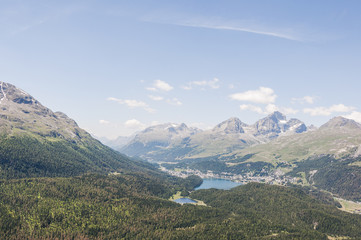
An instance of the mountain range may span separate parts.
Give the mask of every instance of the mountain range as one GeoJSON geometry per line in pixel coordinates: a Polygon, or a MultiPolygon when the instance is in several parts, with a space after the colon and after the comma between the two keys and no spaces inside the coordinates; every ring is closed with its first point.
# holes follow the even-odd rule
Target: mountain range
{"type": "Polygon", "coordinates": [[[302,134],[297,134],[281,137],[265,144],[256,145],[233,153],[237,156],[242,156],[246,154],[251,154],[250,161],[276,161],[276,159],[291,162],[306,159],[313,156],[332,155],[338,158],[349,155],[351,156],[358,157],[361,153],[361,125],[353,120],[340,117],[335,117],[316,130],[306,132],[302,134]]]}
{"type": "Polygon", "coordinates": [[[191,172],[210,177],[212,176],[231,177],[235,178],[262,181],[295,183],[314,186],[332,193],[336,196],[361,202],[361,125],[353,120],[342,117],[335,117],[317,129],[312,126],[308,127],[301,121],[297,119],[287,120],[286,116],[279,112],[275,112],[251,125],[247,125],[237,118],[231,118],[219,124],[212,129],[204,131],[184,131],[187,127],[183,125],[183,134],[177,135],[162,142],[153,136],[159,136],[168,129],[158,126],[154,126],[139,133],[126,145],[119,150],[127,154],[136,156],[160,163],[163,168],[167,169],[175,174],[191,172]]]}
{"type": "Polygon", "coordinates": [[[263,161],[270,162],[275,161],[275,155],[278,161],[294,161],[314,156],[330,154],[339,157],[346,155],[352,155],[356,157],[361,154],[361,124],[343,117],[335,117],[319,128],[312,126],[307,127],[302,121],[293,118],[288,121],[284,114],[277,111],[251,125],[246,124],[235,116],[217,125],[212,129],[203,131],[195,128],[190,128],[183,124],[169,123],[150,127],[136,134],[126,145],[112,147],[128,155],[140,157],[154,162],[167,162],[198,158],[221,157],[238,158],[249,154],[253,156],[247,161],[263,161]]]}
{"type": "Polygon", "coordinates": [[[204,131],[194,128],[187,127],[184,123],[180,124],[174,124],[170,123],[150,127],[140,132],[128,143],[124,146],[116,148],[120,151],[128,155],[141,157],[153,161],[169,161],[178,160],[186,158],[207,157],[230,153],[254,145],[269,142],[281,136],[288,136],[308,131],[306,125],[301,121],[297,119],[293,119],[287,120],[286,116],[279,112],[275,112],[251,125],[248,125],[237,118],[233,117],[217,125],[212,129],[204,131]]]}

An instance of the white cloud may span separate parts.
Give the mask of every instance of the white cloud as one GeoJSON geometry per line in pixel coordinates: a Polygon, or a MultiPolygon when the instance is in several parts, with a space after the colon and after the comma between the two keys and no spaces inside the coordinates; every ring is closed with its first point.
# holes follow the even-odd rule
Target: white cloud
{"type": "Polygon", "coordinates": [[[229,84],[228,87],[230,89],[234,89],[235,87],[235,85],[233,84],[229,84]]]}
{"type": "Polygon", "coordinates": [[[157,91],[157,88],[153,87],[147,87],[146,90],[151,91],[157,91]]]}
{"type": "Polygon", "coordinates": [[[275,32],[259,30],[245,27],[240,27],[223,25],[205,24],[180,24],[178,25],[193,27],[204,28],[220,30],[225,30],[236,31],[252,33],[257,34],[270,36],[280,38],[297,41],[299,40],[293,36],[286,34],[279,33],[275,32]]]}
{"type": "Polygon", "coordinates": [[[345,118],[352,119],[360,123],[361,123],[361,112],[354,111],[349,114],[344,116],[345,118]]]}
{"type": "Polygon", "coordinates": [[[166,101],[167,103],[172,105],[181,106],[182,104],[182,102],[176,98],[171,98],[173,99],[167,99],[166,101]]]}
{"type": "Polygon", "coordinates": [[[212,79],[214,80],[204,81],[195,81],[187,83],[187,85],[182,87],[182,88],[186,90],[190,90],[197,86],[198,87],[202,87],[200,88],[205,89],[207,87],[213,89],[217,89],[221,86],[219,84],[220,80],[217,78],[212,79]]]}
{"type": "Polygon", "coordinates": [[[148,95],[149,98],[155,101],[162,101],[164,98],[162,96],[148,95]]]}
{"type": "Polygon", "coordinates": [[[149,107],[146,103],[142,101],[134,100],[125,99],[125,100],[112,97],[107,98],[108,101],[114,101],[120,104],[128,106],[130,108],[142,108],[148,112],[153,113],[151,112],[155,112],[155,110],[149,107]]]}
{"type": "Polygon", "coordinates": [[[243,104],[239,106],[241,111],[247,110],[255,112],[259,114],[270,114],[276,111],[279,111],[287,115],[290,114],[295,114],[299,111],[292,108],[279,107],[273,104],[269,104],[265,107],[264,111],[261,107],[249,104],[243,104]]]}
{"type": "Polygon", "coordinates": [[[153,22],[157,22],[171,24],[180,26],[211,29],[218,30],[223,30],[232,31],[243,32],[261,35],[279,38],[295,41],[301,41],[303,40],[294,33],[293,28],[281,29],[276,29],[272,27],[266,26],[261,26],[265,24],[241,20],[233,21],[216,18],[208,18],[200,16],[194,17],[186,17],[179,19],[179,16],[176,20],[174,19],[163,19],[158,16],[147,16],[147,18],[143,18],[144,21],[153,22]]]}
{"type": "Polygon", "coordinates": [[[299,112],[300,111],[292,108],[281,108],[280,111],[285,114],[287,115],[290,114],[295,114],[299,112]]]}
{"type": "Polygon", "coordinates": [[[160,80],[155,80],[152,86],[152,87],[145,88],[148,90],[151,91],[170,91],[174,88],[171,85],[164,81],[160,80]]]}
{"type": "Polygon", "coordinates": [[[180,106],[182,105],[182,103],[179,99],[175,98],[164,99],[164,97],[160,96],[148,95],[149,98],[155,101],[163,101],[163,100],[167,103],[171,105],[180,106]]]}
{"type": "Polygon", "coordinates": [[[317,97],[309,96],[305,96],[301,98],[292,98],[292,103],[296,103],[305,104],[303,103],[313,104],[317,97]]]}
{"type": "Polygon", "coordinates": [[[140,130],[138,129],[143,129],[147,126],[146,125],[135,119],[129,119],[131,120],[127,120],[124,124],[124,125],[126,128],[135,129],[140,130]]]}
{"type": "Polygon", "coordinates": [[[265,108],[265,112],[266,114],[270,114],[276,111],[279,111],[280,110],[276,105],[272,104],[268,104],[265,108]]]}
{"type": "Polygon", "coordinates": [[[256,103],[267,104],[274,103],[277,97],[276,93],[275,95],[273,89],[265,87],[261,87],[257,90],[250,90],[245,92],[232,94],[230,97],[231,99],[241,101],[246,101],[256,103]]]}
{"type": "Polygon", "coordinates": [[[295,114],[299,112],[298,110],[291,108],[283,107],[279,107],[273,104],[268,104],[265,109],[265,114],[270,114],[276,111],[279,111],[286,115],[293,114],[295,114]]]}
{"type": "Polygon", "coordinates": [[[110,123],[110,122],[106,120],[99,120],[99,123],[103,125],[111,124],[110,123]]]}
{"type": "Polygon", "coordinates": [[[150,125],[153,126],[161,124],[161,122],[157,121],[152,121],[150,125]]]}
{"type": "Polygon", "coordinates": [[[254,105],[246,104],[242,104],[241,106],[240,104],[240,109],[241,111],[248,110],[261,114],[265,113],[264,112],[261,107],[256,106],[254,105]]]}
{"type": "Polygon", "coordinates": [[[336,105],[332,105],[332,106],[327,108],[327,107],[306,108],[303,111],[303,112],[311,115],[312,116],[328,116],[334,113],[341,113],[350,112],[354,110],[356,108],[351,106],[346,106],[343,104],[338,104],[336,105]]]}

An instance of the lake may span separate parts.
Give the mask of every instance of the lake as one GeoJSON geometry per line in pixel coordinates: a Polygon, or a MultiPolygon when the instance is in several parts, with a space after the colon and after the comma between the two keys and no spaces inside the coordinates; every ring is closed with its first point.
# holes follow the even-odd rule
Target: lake
{"type": "Polygon", "coordinates": [[[196,190],[203,189],[207,189],[212,188],[228,190],[232,188],[237,186],[242,185],[242,183],[234,182],[230,180],[220,179],[203,179],[203,183],[198,187],[194,189],[196,190]]]}
{"type": "Polygon", "coordinates": [[[173,201],[179,203],[181,204],[190,203],[195,203],[197,202],[193,200],[188,198],[180,198],[173,201]]]}
{"type": "MultiPolygon", "coordinates": [[[[221,179],[203,179],[203,182],[199,187],[195,188],[195,190],[204,189],[214,188],[228,190],[232,188],[237,186],[242,185],[242,183],[234,182],[229,180],[221,179]]],[[[173,201],[179,203],[181,204],[190,203],[195,203],[197,202],[189,198],[180,198],[173,201]]]]}

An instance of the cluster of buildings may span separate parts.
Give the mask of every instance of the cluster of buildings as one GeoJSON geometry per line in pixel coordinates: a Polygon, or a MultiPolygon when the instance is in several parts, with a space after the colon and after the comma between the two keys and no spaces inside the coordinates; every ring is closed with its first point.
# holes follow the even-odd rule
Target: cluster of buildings
{"type": "Polygon", "coordinates": [[[225,172],[219,174],[209,170],[205,173],[199,170],[189,169],[190,168],[184,169],[179,169],[171,170],[161,166],[161,170],[171,175],[183,178],[185,178],[191,175],[196,175],[204,179],[211,178],[230,180],[235,182],[239,182],[245,184],[249,182],[259,182],[271,184],[284,185],[288,183],[296,183],[298,179],[293,177],[285,176],[282,174],[276,172],[272,172],[268,174],[264,174],[262,177],[251,172],[244,174],[236,174],[225,172]]]}

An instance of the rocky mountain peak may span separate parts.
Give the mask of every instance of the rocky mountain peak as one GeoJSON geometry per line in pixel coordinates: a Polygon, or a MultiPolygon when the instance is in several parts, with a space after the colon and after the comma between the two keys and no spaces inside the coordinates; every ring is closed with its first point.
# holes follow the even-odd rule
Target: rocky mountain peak
{"type": "Polygon", "coordinates": [[[339,116],[333,118],[319,128],[322,129],[326,129],[345,128],[349,128],[353,129],[358,128],[356,129],[361,129],[361,124],[357,123],[356,121],[339,116]]]}
{"type": "Polygon", "coordinates": [[[11,84],[3,82],[0,81],[0,103],[3,105],[7,103],[7,102],[11,102],[19,104],[32,105],[41,105],[37,100],[30,95],[24,91],[11,84]]]}
{"type": "Polygon", "coordinates": [[[266,118],[270,119],[275,122],[286,121],[286,119],[287,119],[285,115],[278,111],[276,111],[272,113],[267,116],[266,118]]]}
{"type": "Polygon", "coordinates": [[[89,137],[85,131],[79,128],[75,121],[71,119],[63,113],[59,112],[55,113],[44,106],[32,96],[24,91],[11,84],[3,82],[0,82],[0,123],[1,131],[10,134],[18,132],[25,132],[34,133],[41,136],[60,137],[72,141],[77,141],[85,137],[89,137]]]}
{"type": "Polygon", "coordinates": [[[160,124],[151,126],[140,132],[139,134],[150,133],[161,132],[166,133],[164,132],[176,133],[192,131],[199,131],[199,129],[193,128],[188,127],[185,123],[178,124],[176,123],[167,123],[163,124],[160,124]]]}
{"type": "Polygon", "coordinates": [[[297,119],[290,119],[288,122],[285,115],[277,111],[260,120],[253,125],[255,131],[254,136],[264,136],[269,139],[273,139],[277,137],[281,134],[286,134],[301,133],[307,131],[306,125],[301,121],[297,119]]]}
{"type": "Polygon", "coordinates": [[[291,133],[300,133],[304,132],[308,130],[307,126],[301,121],[297,119],[293,118],[287,122],[287,123],[283,125],[283,131],[291,133]]]}
{"type": "Polygon", "coordinates": [[[185,123],[178,124],[175,124],[171,123],[173,124],[169,124],[168,131],[177,132],[187,131],[191,129],[189,128],[188,127],[185,123]]]}
{"type": "Polygon", "coordinates": [[[245,132],[243,128],[244,127],[248,126],[239,119],[235,117],[233,117],[219,124],[214,128],[213,127],[213,131],[219,132],[232,133],[243,133],[245,132]]]}
{"type": "Polygon", "coordinates": [[[126,144],[120,148],[122,152],[131,156],[140,156],[146,153],[165,148],[169,147],[173,143],[189,137],[201,131],[200,129],[196,128],[189,127],[185,124],[166,123],[148,127],[144,130],[139,132],[126,144]]]}
{"type": "Polygon", "coordinates": [[[32,112],[38,115],[54,115],[54,113],[49,109],[40,104],[38,101],[29,94],[13,85],[5,82],[0,82],[0,104],[2,111],[13,112],[11,113],[19,112],[18,115],[22,112],[28,114],[32,112]]]}
{"type": "Polygon", "coordinates": [[[162,124],[151,126],[140,132],[136,134],[134,138],[130,143],[135,141],[139,141],[143,143],[156,142],[162,143],[162,145],[167,144],[173,139],[183,138],[188,137],[202,130],[188,127],[186,124],[182,123],[183,124],[169,123],[164,123],[166,124],[162,124]]]}
{"type": "Polygon", "coordinates": [[[319,128],[312,124],[308,126],[307,127],[307,131],[314,131],[318,129],[319,128]]]}
{"type": "Polygon", "coordinates": [[[286,119],[284,115],[279,112],[275,112],[256,122],[253,126],[255,130],[256,131],[255,136],[262,135],[267,135],[271,138],[277,137],[279,135],[277,134],[281,132],[281,127],[279,123],[281,122],[281,121],[285,123],[286,119]]]}

